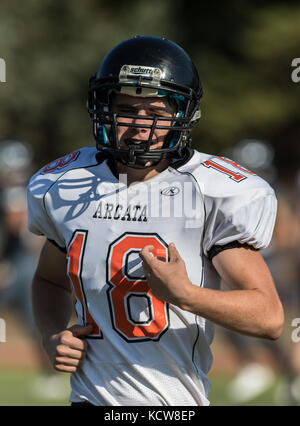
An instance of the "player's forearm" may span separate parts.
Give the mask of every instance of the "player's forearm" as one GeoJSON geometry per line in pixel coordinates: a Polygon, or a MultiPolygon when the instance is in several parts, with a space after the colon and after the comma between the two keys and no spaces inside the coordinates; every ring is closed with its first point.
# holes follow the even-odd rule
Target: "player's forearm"
{"type": "Polygon", "coordinates": [[[256,289],[250,290],[237,290],[225,291],[202,288],[194,285],[191,289],[191,293],[188,301],[183,304],[182,308],[205,318],[215,323],[224,327],[240,333],[256,337],[275,339],[279,337],[281,331],[282,317],[282,312],[280,306],[273,306],[268,299],[267,295],[256,289]]]}
{"type": "Polygon", "coordinates": [[[43,338],[59,332],[66,328],[70,319],[73,307],[72,306],[72,302],[71,293],[65,289],[46,280],[36,275],[35,276],[32,285],[32,299],[33,311],[36,325],[40,332],[43,338]]]}

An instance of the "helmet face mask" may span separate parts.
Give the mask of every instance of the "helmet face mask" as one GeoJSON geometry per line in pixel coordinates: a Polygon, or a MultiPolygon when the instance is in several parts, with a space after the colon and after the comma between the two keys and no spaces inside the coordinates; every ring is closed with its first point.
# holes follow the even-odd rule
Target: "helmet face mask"
{"type": "Polygon", "coordinates": [[[90,79],[89,88],[88,110],[92,121],[97,148],[102,151],[107,151],[117,160],[130,167],[142,168],[155,165],[167,157],[182,158],[186,147],[191,143],[191,131],[200,118],[199,106],[202,90],[198,75],[195,67],[184,50],[171,41],[157,37],[143,36],[133,38],[120,43],[106,55],[96,75],[90,79]],[[168,100],[170,105],[176,105],[176,112],[170,117],[155,115],[137,115],[132,113],[114,112],[112,105],[112,96],[116,93],[132,96],[136,99],[148,97],[168,100]],[[126,142],[126,146],[121,146],[118,135],[120,126],[139,129],[144,128],[149,133],[148,140],[139,141],[135,138],[126,142]],[[167,131],[163,146],[158,149],[151,149],[152,138],[156,131],[167,131]],[[136,123],[142,120],[143,124],[136,123]]]}

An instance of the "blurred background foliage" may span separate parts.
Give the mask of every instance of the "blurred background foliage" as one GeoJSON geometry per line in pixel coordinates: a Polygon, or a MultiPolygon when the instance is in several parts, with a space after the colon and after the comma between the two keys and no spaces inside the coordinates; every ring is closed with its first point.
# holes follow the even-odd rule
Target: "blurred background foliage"
{"type": "Polygon", "coordinates": [[[282,177],[295,175],[299,167],[300,153],[299,143],[300,135],[299,105],[300,85],[293,82],[291,78],[293,58],[300,57],[300,5],[298,1],[277,1],[269,2],[232,0],[228,2],[195,2],[184,0],[125,0],[84,0],[41,0],[29,0],[22,2],[15,0],[3,0],[1,4],[0,23],[0,56],[6,60],[7,83],[0,85],[0,140],[15,139],[28,142],[33,146],[36,168],[79,147],[94,144],[91,127],[86,109],[88,79],[96,70],[104,56],[115,44],[136,34],[159,35],[167,37],[181,45],[192,57],[198,69],[204,88],[204,95],[202,103],[202,118],[194,133],[194,146],[200,150],[211,153],[220,153],[245,138],[267,140],[275,148],[275,163],[282,177]]]}

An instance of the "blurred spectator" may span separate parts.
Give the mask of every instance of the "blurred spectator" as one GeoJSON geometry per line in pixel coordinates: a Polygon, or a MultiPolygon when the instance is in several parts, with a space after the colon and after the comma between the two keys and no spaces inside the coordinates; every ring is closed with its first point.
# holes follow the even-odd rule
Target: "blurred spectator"
{"type": "Polygon", "coordinates": [[[32,173],[33,150],[29,144],[25,142],[16,140],[4,140],[0,142],[0,166],[1,188],[11,187],[12,186],[22,185],[26,186],[25,184],[32,173]]]}
{"type": "Polygon", "coordinates": [[[243,403],[254,398],[275,384],[276,373],[282,377],[275,393],[275,403],[282,405],[300,404],[300,344],[293,342],[291,337],[292,331],[291,320],[300,316],[299,308],[300,302],[300,187],[295,180],[288,178],[275,183],[276,179],[276,171],[272,164],[273,154],[272,147],[262,141],[246,140],[237,145],[230,153],[236,161],[254,171],[267,180],[276,188],[278,203],[278,213],[271,245],[261,253],[265,259],[270,269],[285,310],[285,324],[282,336],[278,341],[274,342],[246,337],[226,331],[224,333],[237,352],[241,367],[233,381],[229,385],[227,391],[232,401],[236,403],[243,403]],[[261,355],[262,351],[267,354],[263,362],[261,355]]]}
{"type": "Polygon", "coordinates": [[[35,330],[33,322],[30,297],[30,286],[37,259],[36,250],[40,244],[36,239],[32,239],[29,233],[26,229],[27,216],[26,211],[26,193],[24,187],[12,187],[3,191],[2,196],[2,244],[0,294],[0,306],[9,305],[17,307],[30,331],[34,334],[35,330]]]}
{"type": "Polygon", "coordinates": [[[0,145],[0,173],[1,177],[0,200],[0,311],[5,308],[17,313],[22,324],[27,330],[32,339],[40,364],[41,375],[33,385],[32,391],[36,397],[46,399],[59,399],[68,395],[68,389],[65,389],[66,384],[52,369],[41,346],[39,336],[34,323],[31,302],[31,284],[41,248],[45,238],[36,236],[28,231],[27,224],[26,178],[32,159],[30,151],[24,143],[16,141],[6,141],[0,145]]]}

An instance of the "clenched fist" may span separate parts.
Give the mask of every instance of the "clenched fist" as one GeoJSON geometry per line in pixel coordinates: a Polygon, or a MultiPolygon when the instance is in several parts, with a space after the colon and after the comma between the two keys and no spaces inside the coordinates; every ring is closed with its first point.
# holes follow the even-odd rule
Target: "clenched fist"
{"type": "Polygon", "coordinates": [[[153,253],[154,247],[149,245],[144,247],[140,252],[140,256],[142,260],[142,264],[147,278],[148,284],[155,296],[167,302],[174,304],[184,309],[188,304],[191,298],[192,291],[195,287],[191,282],[188,277],[184,261],[173,243],[168,246],[169,262],[154,256],[153,253]]]}
{"type": "Polygon", "coordinates": [[[92,333],[93,329],[92,325],[81,326],[79,325],[75,325],[57,334],[51,335],[43,339],[44,346],[52,365],[57,371],[64,372],[74,373],[81,364],[86,354],[87,347],[87,343],[84,339],[84,337],[92,333]]]}

